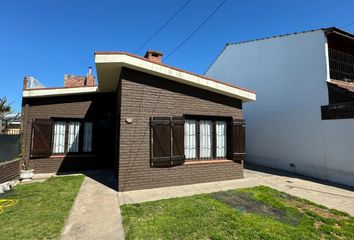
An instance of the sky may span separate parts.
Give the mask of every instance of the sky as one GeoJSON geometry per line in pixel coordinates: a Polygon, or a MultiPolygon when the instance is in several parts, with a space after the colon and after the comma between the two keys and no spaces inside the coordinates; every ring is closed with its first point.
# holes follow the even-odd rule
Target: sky
{"type": "MultiPolygon", "coordinates": [[[[94,60],[94,51],[123,51],[143,55],[149,49],[160,51],[167,56],[192,32],[201,24],[204,20],[223,0],[191,0],[188,4],[151,42],[138,52],[139,47],[147,40],[173,15],[185,4],[187,0],[87,0],[14,0],[10,1],[0,0],[0,97],[6,96],[14,111],[20,111],[23,80],[24,76],[32,76],[48,87],[62,87],[64,74],[86,75],[88,67],[92,66],[95,75],[94,60]]],[[[186,42],[163,63],[202,75],[228,42],[237,42],[270,36],[326,27],[337,26],[354,33],[354,0],[348,0],[270,0],[266,1],[258,0],[227,0],[223,6],[186,42]]]]}

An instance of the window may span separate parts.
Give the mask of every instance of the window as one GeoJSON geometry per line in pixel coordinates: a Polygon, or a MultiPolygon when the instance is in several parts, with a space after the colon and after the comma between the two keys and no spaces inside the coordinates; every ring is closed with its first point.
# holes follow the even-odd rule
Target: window
{"type": "Polygon", "coordinates": [[[184,143],[185,156],[187,160],[200,159],[227,158],[227,121],[218,120],[216,121],[212,120],[198,119],[200,120],[193,119],[189,119],[185,121],[184,143]]]}
{"type": "Polygon", "coordinates": [[[185,135],[184,139],[184,143],[185,155],[186,159],[195,159],[196,157],[196,120],[187,120],[185,121],[184,130],[185,135]]]}
{"type": "Polygon", "coordinates": [[[84,140],[83,151],[86,152],[91,152],[92,150],[92,129],[93,125],[92,122],[85,122],[84,127],[84,140]]]}
{"type": "Polygon", "coordinates": [[[227,151],[226,144],[227,140],[226,127],[226,122],[224,121],[216,121],[215,125],[216,127],[216,156],[217,158],[226,157],[227,151]]]}
{"type": "Polygon", "coordinates": [[[93,126],[92,122],[72,121],[65,121],[59,120],[61,121],[54,121],[53,126],[53,136],[52,153],[55,154],[73,153],[88,152],[92,152],[92,132],[93,126]]]}
{"type": "Polygon", "coordinates": [[[199,139],[200,139],[199,143],[200,149],[200,158],[203,159],[208,159],[212,158],[212,121],[206,120],[200,120],[199,124],[200,128],[200,135],[199,139]]]}
{"type": "Polygon", "coordinates": [[[54,129],[53,148],[53,153],[64,153],[65,151],[65,137],[66,127],[66,123],[62,121],[57,121],[59,122],[54,122],[54,129]]]}
{"type": "Polygon", "coordinates": [[[243,119],[237,119],[217,117],[204,118],[203,116],[188,116],[186,120],[184,117],[150,117],[150,167],[171,167],[183,164],[187,160],[227,159],[240,163],[245,159],[245,123],[243,119]]]}
{"type": "Polygon", "coordinates": [[[80,122],[69,122],[68,124],[69,128],[68,135],[68,152],[78,152],[79,150],[79,138],[80,122]]]}

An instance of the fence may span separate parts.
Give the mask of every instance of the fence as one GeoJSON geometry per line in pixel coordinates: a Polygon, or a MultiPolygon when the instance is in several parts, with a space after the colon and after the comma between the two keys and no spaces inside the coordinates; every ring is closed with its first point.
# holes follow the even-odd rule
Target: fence
{"type": "Polygon", "coordinates": [[[2,130],[4,131],[0,134],[5,135],[20,135],[21,131],[21,129],[17,128],[17,129],[15,128],[11,128],[13,129],[8,129],[2,130]]]}
{"type": "Polygon", "coordinates": [[[15,159],[19,156],[20,152],[20,135],[0,135],[0,163],[3,162],[15,159]]]}

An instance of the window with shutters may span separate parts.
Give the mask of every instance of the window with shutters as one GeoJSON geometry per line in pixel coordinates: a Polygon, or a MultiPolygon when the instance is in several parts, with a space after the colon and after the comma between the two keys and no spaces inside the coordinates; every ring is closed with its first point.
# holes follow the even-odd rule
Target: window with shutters
{"type": "Polygon", "coordinates": [[[32,126],[31,154],[31,158],[48,157],[51,155],[72,154],[89,153],[93,152],[92,142],[93,134],[93,123],[79,119],[77,120],[62,120],[42,119],[34,119],[32,126]]]}
{"type": "Polygon", "coordinates": [[[150,121],[151,131],[151,162],[150,160],[151,167],[170,167],[183,164],[185,159],[184,152],[184,117],[151,117],[150,121]]]}

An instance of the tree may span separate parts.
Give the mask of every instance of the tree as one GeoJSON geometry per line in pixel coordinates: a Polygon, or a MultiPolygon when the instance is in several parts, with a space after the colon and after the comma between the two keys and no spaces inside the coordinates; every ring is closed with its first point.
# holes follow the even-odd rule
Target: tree
{"type": "Polygon", "coordinates": [[[3,121],[6,115],[11,113],[11,107],[9,103],[8,104],[7,99],[6,97],[2,97],[1,99],[0,97],[0,133],[1,133],[3,129],[2,130],[3,126],[2,121],[3,121]]]}

